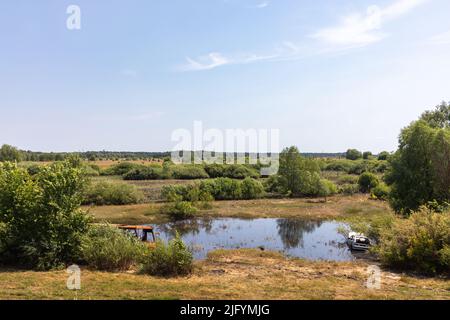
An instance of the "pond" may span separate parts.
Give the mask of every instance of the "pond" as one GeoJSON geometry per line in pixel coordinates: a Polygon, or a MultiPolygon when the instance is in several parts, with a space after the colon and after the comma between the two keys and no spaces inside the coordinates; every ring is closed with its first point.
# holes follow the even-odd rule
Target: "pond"
{"type": "Polygon", "coordinates": [[[255,248],[281,252],[288,256],[303,258],[313,260],[346,261],[352,261],[356,259],[356,255],[347,247],[344,236],[338,232],[338,228],[345,224],[334,221],[314,221],[302,219],[246,219],[222,218],[220,219],[195,219],[154,225],[155,231],[159,233],[158,238],[165,240],[172,240],[177,230],[185,242],[193,251],[195,259],[204,259],[209,251],[220,249],[255,248]]]}

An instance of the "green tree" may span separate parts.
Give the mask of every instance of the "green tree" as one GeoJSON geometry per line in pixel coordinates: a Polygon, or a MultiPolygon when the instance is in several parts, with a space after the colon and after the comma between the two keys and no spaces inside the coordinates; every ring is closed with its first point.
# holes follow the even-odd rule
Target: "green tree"
{"type": "Polygon", "coordinates": [[[279,181],[285,193],[291,194],[292,196],[305,195],[311,195],[314,185],[320,177],[319,175],[320,169],[317,163],[313,160],[303,158],[300,153],[297,147],[293,146],[292,147],[284,149],[280,155],[279,181]]]}
{"type": "Polygon", "coordinates": [[[372,156],[372,152],[368,151],[367,151],[363,153],[363,159],[367,160],[372,156]]]}
{"type": "Polygon", "coordinates": [[[379,181],[378,177],[374,174],[369,172],[365,172],[360,175],[360,176],[358,180],[358,184],[361,192],[366,193],[370,191],[379,185],[379,181]]]}
{"type": "Polygon", "coordinates": [[[353,160],[361,159],[363,156],[361,152],[355,149],[348,149],[346,152],[346,159],[353,160]]]}
{"type": "Polygon", "coordinates": [[[74,158],[63,162],[55,163],[49,166],[42,167],[36,175],[31,176],[25,168],[20,168],[9,162],[0,165],[0,225],[4,226],[0,241],[3,245],[0,254],[0,261],[6,263],[13,263],[32,267],[43,270],[61,266],[67,263],[77,262],[81,255],[81,248],[82,236],[88,229],[89,217],[79,209],[82,199],[83,191],[86,181],[82,169],[74,158]]]}
{"type": "Polygon", "coordinates": [[[378,160],[388,160],[388,159],[390,155],[390,153],[386,151],[381,151],[383,152],[380,152],[378,156],[378,160]]]}
{"type": "Polygon", "coordinates": [[[21,154],[19,150],[15,147],[5,144],[0,148],[0,161],[2,161],[19,162],[21,159],[21,154]]]}
{"type": "Polygon", "coordinates": [[[434,128],[450,128],[450,104],[445,102],[443,102],[434,109],[436,110],[431,111],[427,111],[422,114],[421,119],[425,121],[429,125],[434,128]]]}
{"type": "Polygon", "coordinates": [[[386,176],[386,181],[391,187],[390,201],[392,206],[397,212],[401,212],[407,214],[418,209],[421,205],[425,205],[430,202],[435,200],[439,203],[450,202],[450,165],[449,160],[450,132],[450,128],[436,128],[431,126],[424,119],[413,123],[408,127],[402,130],[399,140],[399,149],[390,159],[390,169],[386,176]]]}

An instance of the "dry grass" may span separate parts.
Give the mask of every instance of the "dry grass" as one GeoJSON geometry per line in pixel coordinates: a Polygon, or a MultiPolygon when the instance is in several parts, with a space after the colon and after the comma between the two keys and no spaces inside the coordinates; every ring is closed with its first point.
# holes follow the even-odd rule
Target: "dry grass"
{"type": "MultiPolygon", "coordinates": [[[[353,196],[338,196],[329,198],[327,202],[323,202],[319,199],[266,199],[250,200],[228,201],[219,201],[213,202],[213,208],[209,210],[198,211],[197,216],[210,217],[262,218],[299,218],[322,219],[339,219],[357,216],[363,218],[368,219],[373,216],[387,214],[391,212],[388,206],[385,202],[369,200],[366,195],[357,195],[353,196]]],[[[135,205],[91,207],[90,212],[94,217],[96,221],[108,221],[112,223],[155,223],[162,220],[166,220],[164,215],[159,214],[159,208],[164,204],[153,202],[152,203],[135,205]]]]}
{"type": "Polygon", "coordinates": [[[66,289],[67,274],[63,271],[41,272],[0,270],[0,299],[174,299],[445,299],[450,300],[450,284],[448,280],[435,278],[419,278],[402,274],[397,274],[383,270],[380,290],[367,289],[365,285],[367,264],[363,262],[353,263],[323,262],[313,262],[297,259],[288,259],[277,253],[248,250],[219,251],[212,252],[207,260],[196,262],[195,270],[192,276],[166,279],[137,274],[133,272],[123,273],[111,273],[82,270],[80,291],[75,293],[66,289]]]}

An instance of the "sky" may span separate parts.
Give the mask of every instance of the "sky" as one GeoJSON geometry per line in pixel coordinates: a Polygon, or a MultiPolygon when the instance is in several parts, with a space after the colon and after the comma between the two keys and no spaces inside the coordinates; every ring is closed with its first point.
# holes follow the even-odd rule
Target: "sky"
{"type": "Polygon", "coordinates": [[[201,121],[204,128],[227,129],[280,129],[280,147],[295,145],[303,152],[341,152],[351,148],[375,152],[396,150],[399,132],[423,112],[450,98],[450,0],[432,0],[185,0],[6,0],[0,2],[0,144],[7,143],[26,150],[43,151],[77,151],[100,150],[129,151],[165,151],[173,149],[172,132],[181,128],[192,130],[195,121],[201,121]],[[74,15],[66,9],[75,4],[80,10],[80,29],[68,29],[67,24],[74,15]]]}

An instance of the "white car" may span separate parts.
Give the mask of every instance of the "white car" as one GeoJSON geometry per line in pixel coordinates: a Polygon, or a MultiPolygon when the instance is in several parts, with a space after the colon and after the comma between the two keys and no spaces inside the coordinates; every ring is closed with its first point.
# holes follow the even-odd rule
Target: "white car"
{"type": "Polygon", "coordinates": [[[350,232],[348,236],[347,243],[351,250],[359,250],[364,251],[369,249],[371,244],[371,243],[368,237],[364,236],[363,234],[359,234],[355,232],[350,232]]]}

